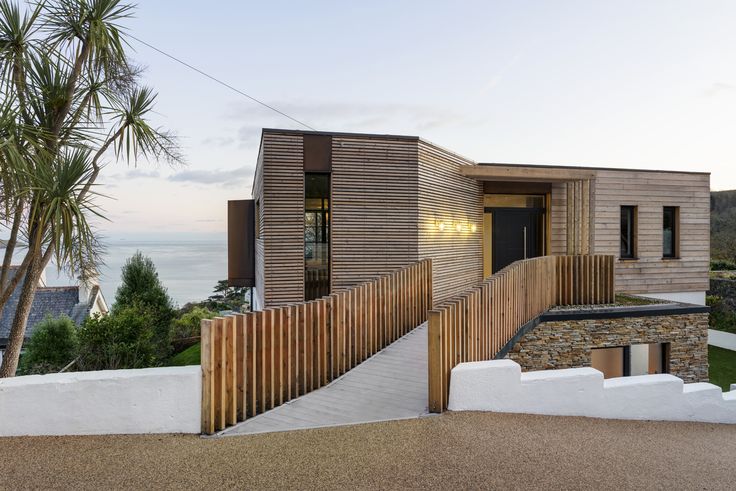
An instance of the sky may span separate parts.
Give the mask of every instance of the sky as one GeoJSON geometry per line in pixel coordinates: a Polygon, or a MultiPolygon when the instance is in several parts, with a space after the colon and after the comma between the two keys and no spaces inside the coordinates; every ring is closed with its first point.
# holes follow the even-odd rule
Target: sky
{"type": "MultiPolygon", "coordinates": [[[[713,190],[736,189],[736,2],[731,0],[503,1],[362,1],[244,1],[140,0],[135,18],[127,23],[132,34],[320,130],[417,135],[476,161],[709,171],[713,190]]],[[[188,166],[172,168],[165,164],[140,162],[134,167],[112,162],[103,170],[100,191],[111,197],[100,201],[110,221],[102,226],[108,237],[141,238],[224,238],[227,200],[249,198],[261,127],[300,128],[295,124],[132,40],[133,60],[147,68],[142,81],[159,92],[154,123],[179,134],[188,166]]]]}

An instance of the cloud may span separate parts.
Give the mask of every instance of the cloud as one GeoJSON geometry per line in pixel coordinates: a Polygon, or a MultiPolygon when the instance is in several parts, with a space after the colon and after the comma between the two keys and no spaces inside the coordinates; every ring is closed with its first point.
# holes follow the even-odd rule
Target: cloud
{"type": "Polygon", "coordinates": [[[168,177],[168,181],[209,185],[221,185],[227,187],[239,185],[251,178],[253,171],[252,166],[244,166],[239,168],[226,170],[187,170],[176,173],[168,177]]]}
{"type": "MultiPolygon", "coordinates": [[[[273,106],[319,130],[352,132],[420,134],[425,131],[451,126],[475,125],[480,122],[454,110],[434,106],[399,103],[344,103],[331,101],[327,102],[273,102],[273,106]]],[[[244,103],[237,103],[228,107],[225,118],[234,121],[245,121],[238,127],[236,139],[240,148],[256,148],[260,141],[261,129],[265,127],[305,129],[297,123],[260,106],[244,103]]]]}
{"type": "Polygon", "coordinates": [[[142,179],[154,179],[160,177],[160,173],[155,170],[148,170],[136,168],[127,171],[123,174],[114,174],[110,176],[113,180],[119,181],[123,180],[142,179]]]}
{"type": "Polygon", "coordinates": [[[222,147],[232,146],[231,145],[236,142],[236,139],[232,137],[209,137],[202,140],[202,144],[204,145],[222,147]]]}
{"type": "Polygon", "coordinates": [[[729,93],[736,90],[736,86],[728,83],[716,82],[704,91],[704,95],[707,97],[714,97],[720,95],[724,93],[729,93]]]}

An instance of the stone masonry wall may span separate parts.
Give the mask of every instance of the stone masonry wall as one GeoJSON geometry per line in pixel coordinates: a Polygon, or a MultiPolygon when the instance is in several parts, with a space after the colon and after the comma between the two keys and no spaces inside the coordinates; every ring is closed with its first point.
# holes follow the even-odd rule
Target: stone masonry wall
{"type": "Polygon", "coordinates": [[[582,367],[589,367],[591,363],[591,349],[649,343],[670,343],[670,373],[681,378],[687,383],[708,381],[708,361],[707,342],[708,314],[691,314],[611,319],[596,319],[551,321],[543,322],[525,335],[512,349],[507,357],[521,365],[525,371],[582,367]]]}

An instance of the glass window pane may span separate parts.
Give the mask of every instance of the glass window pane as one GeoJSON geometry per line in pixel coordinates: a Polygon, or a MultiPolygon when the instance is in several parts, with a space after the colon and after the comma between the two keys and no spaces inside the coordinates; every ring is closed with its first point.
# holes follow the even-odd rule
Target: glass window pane
{"type": "Polygon", "coordinates": [[[663,257],[676,257],[676,209],[672,207],[664,207],[663,212],[663,257]]]}
{"type": "Polygon", "coordinates": [[[620,243],[620,257],[631,257],[631,217],[628,207],[621,207],[621,217],[620,230],[621,234],[620,243]]]}
{"type": "Polygon", "coordinates": [[[318,174],[306,173],[305,178],[305,300],[311,300],[330,294],[330,284],[329,217],[325,210],[329,210],[330,202],[330,174],[318,174]]]}

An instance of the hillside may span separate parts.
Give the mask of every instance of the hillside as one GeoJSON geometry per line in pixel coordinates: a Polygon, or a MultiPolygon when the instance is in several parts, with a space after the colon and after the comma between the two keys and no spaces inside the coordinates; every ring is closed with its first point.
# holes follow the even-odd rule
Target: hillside
{"type": "Polygon", "coordinates": [[[711,257],[714,259],[721,259],[736,260],[736,190],[711,192],[711,257]]]}

